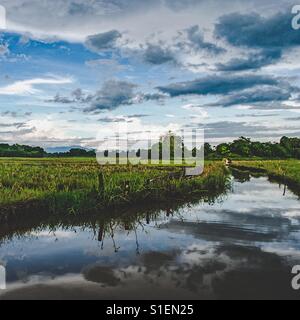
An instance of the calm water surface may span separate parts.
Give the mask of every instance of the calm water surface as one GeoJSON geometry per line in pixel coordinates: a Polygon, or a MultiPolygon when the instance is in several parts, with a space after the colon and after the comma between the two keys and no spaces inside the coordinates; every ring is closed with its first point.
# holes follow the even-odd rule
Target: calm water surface
{"type": "Polygon", "coordinates": [[[130,218],[118,217],[93,224],[61,225],[38,225],[32,228],[18,227],[13,230],[7,227],[2,230],[0,240],[0,261],[7,266],[7,290],[0,292],[0,299],[22,298],[31,299],[210,299],[251,298],[291,298],[300,299],[300,292],[291,290],[292,266],[300,263],[300,202],[297,196],[277,184],[271,184],[265,177],[255,178],[245,175],[239,176],[235,175],[232,191],[218,199],[213,203],[200,203],[175,210],[168,209],[155,213],[139,213],[130,218]]]}

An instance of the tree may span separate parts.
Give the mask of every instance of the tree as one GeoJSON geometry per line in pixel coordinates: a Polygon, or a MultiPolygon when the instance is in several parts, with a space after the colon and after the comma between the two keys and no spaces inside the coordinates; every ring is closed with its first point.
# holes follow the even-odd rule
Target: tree
{"type": "Polygon", "coordinates": [[[226,143],[221,143],[223,144],[218,145],[216,149],[217,154],[221,156],[229,156],[230,154],[230,145],[226,143]]]}
{"type": "Polygon", "coordinates": [[[275,158],[289,158],[290,156],[290,154],[288,150],[283,146],[280,144],[276,143],[272,145],[272,156],[275,158]]]}
{"type": "Polygon", "coordinates": [[[234,141],[230,146],[230,151],[235,154],[242,156],[247,157],[251,156],[251,140],[247,138],[243,137],[242,137],[237,140],[234,141]]]}
{"type": "Polygon", "coordinates": [[[212,147],[209,143],[205,143],[204,146],[204,153],[205,157],[207,157],[212,154],[214,153],[214,151],[212,147]]]}
{"type": "Polygon", "coordinates": [[[34,158],[38,158],[46,156],[46,152],[42,148],[38,147],[34,147],[16,144],[11,146],[7,144],[0,144],[0,157],[23,157],[34,158]]]}

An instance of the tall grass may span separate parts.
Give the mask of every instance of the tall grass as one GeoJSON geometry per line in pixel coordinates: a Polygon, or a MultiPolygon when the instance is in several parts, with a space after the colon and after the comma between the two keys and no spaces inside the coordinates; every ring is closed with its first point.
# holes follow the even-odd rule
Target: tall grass
{"type": "Polygon", "coordinates": [[[108,166],[100,167],[95,160],[87,159],[44,159],[40,160],[32,159],[5,159],[0,161],[0,212],[9,212],[23,207],[40,206],[55,213],[62,212],[72,214],[108,207],[152,201],[162,201],[203,195],[214,192],[219,192],[227,186],[228,182],[226,168],[220,163],[208,163],[202,176],[191,179],[184,178],[182,169],[173,167],[121,166],[108,166]]]}
{"type": "Polygon", "coordinates": [[[300,160],[273,160],[271,161],[240,161],[234,162],[233,166],[237,168],[243,169],[247,169],[264,173],[268,175],[269,177],[290,185],[300,191],[300,160]]]}

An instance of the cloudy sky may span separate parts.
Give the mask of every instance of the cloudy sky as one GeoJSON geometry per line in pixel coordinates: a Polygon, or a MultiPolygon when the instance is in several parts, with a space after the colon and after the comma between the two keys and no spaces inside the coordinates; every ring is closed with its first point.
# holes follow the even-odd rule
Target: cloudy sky
{"type": "Polygon", "coordinates": [[[195,128],[205,126],[206,140],[214,144],[234,139],[242,135],[260,140],[278,140],[282,135],[300,136],[300,30],[292,29],[292,7],[298,3],[288,0],[227,0],[0,0],[7,12],[7,28],[0,33],[0,142],[40,145],[47,148],[62,146],[80,146],[95,147],[99,138],[114,131],[117,124],[122,123],[130,130],[137,133],[148,130],[177,130],[183,128],[195,128]]]}

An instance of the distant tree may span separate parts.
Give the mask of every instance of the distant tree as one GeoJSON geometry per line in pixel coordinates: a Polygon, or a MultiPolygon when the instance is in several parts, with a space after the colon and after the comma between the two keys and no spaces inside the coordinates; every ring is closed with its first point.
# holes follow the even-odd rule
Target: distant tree
{"type": "Polygon", "coordinates": [[[34,147],[23,145],[16,144],[11,146],[7,144],[0,144],[0,157],[21,157],[38,158],[46,156],[46,152],[42,148],[38,147],[34,147]]]}
{"type": "Polygon", "coordinates": [[[230,145],[230,149],[231,153],[232,153],[245,157],[250,157],[251,155],[251,140],[247,138],[243,137],[242,137],[237,140],[233,141],[232,145],[231,143],[230,145]]]}
{"type": "Polygon", "coordinates": [[[300,148],[296,148],[295,150],[294,148],[294,153],[293,153],[295,158],[298,159],[300,159],[300,148]]]}
{"type": "Polygon", "coordinates": [[[212,147],[209,143],[205,143],[204,146],[204,153],[205,157],[207,157],[212,154],[214,153],[214,151],[212,147]]]}
{"type": "Polygon", "coordinates": [[[300,139],[298,138],[289,138],[285,136],[283,137],[282,137],[279,144],[287,150],[290,157],[294,157],[298,159],[300,158],[298,149],[300,149],[300,139]]]}
{"type": "Polygon", "coordinates": [[[293,149],[293,147],[291,142],[289,138],[285,136],[283,137],[282,137],[280,141],[280,145],[285,148],[285,149],[291,153],[293,149]]]}
{"type": "Polygon", "coordinates": [[[289,158],[290,156],[289,150],[285,148],[285,147],[280,144],[276,143],[275,142],[272,146],[272,157],[277,158],[289,158]]]}
{"type": "Polygon", "coordinates": [[[230,149],[230,145],[226,143],[221,143],[223,144],[218,145],[216,149],[217,156],[218,155],[225,157],[223,156],[229,156],[231,152],[230,149]]]}
{"type": "MultiPolygon", "coordinates": [[[[156,143],[148,150],[137,150],[137,156],[139,157],[143,152],[143,158],[148,153],[148,160],[155,153],[159,153],[159,159],[162,159],[162,152],[163,148],[170,148],[171,159],[175,159],[175,154],[182,154],[183,158],[191,151],[194,157],[198,151],[204,151],[205,157],[211,159],[225,157],[237,156],[250,158],[253,157],[258,157],[268,159],[279,158],[277,159],[295,158],[300,159],[300,139],[296,137],[290,138],[285,136],[281,138],[280,143],[251,141],[249,138],[241,137],[231,143],[222,143],[214,148],[209,143],[205,143],[203,149],[199,150],[195,148],[188,150],[182,138],[177,136],[170,131],[167,135],[160,137],[160,142],[156,143]]],[[[43,148],[17,144],[11,145],[3,143],[0,146],[0,157],[27,157],[31,158],[54,157],[96,157],[96,154],[94,150],[87,150],[80,148],[74,148],[67,152],[50,154],[47,154],[43,148]]],[[[108,157],[108,151],[105,151],[105,157],[108,157]]],[[[121,156],[118,152],[117,157],[121,156]]]]}

